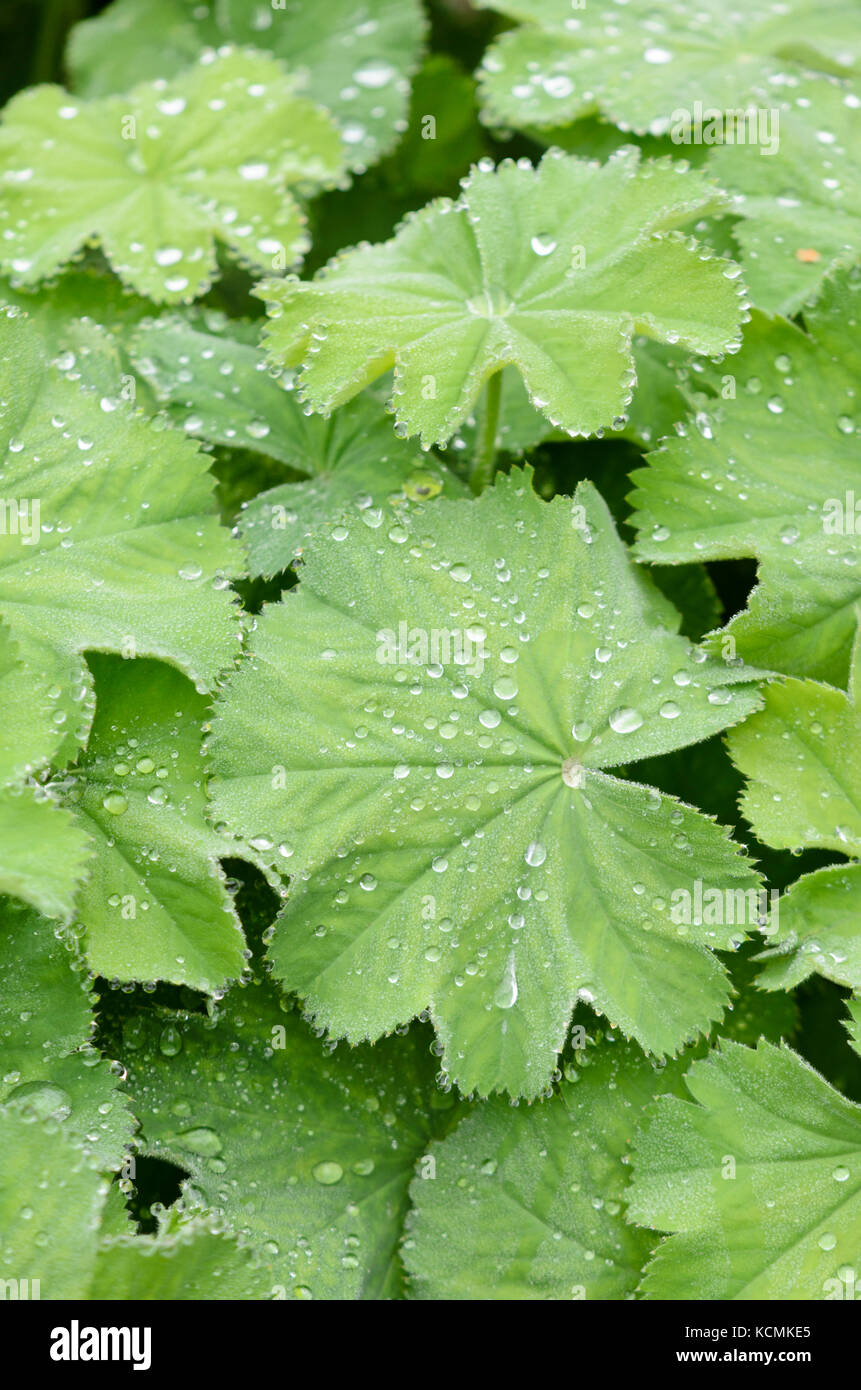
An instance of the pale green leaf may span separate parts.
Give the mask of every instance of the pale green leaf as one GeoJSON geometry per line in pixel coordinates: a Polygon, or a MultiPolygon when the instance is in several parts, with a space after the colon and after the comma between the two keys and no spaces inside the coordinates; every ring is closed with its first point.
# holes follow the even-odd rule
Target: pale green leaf
{"type": "Polygon", "coordinates": [[[251,1252],[233,1237],[220,1232],[214,1220],[199,1217],[194,1221],[155,1236],[106,1235],[99,1247],[86,1297],[91,1300],[120,1301],[178,1301],[267,1300],[272,1297],[271,1280],[257,1264],[251,1252]]]}
{"type": "MultiPolygon", "coordinates": [[[[815,848],[834,851],[857,858],[861,855],[861,810],[858,799],[861,782],[861,717],[852,694],[810,681],[790,680],[767,688],[764,706],[744,727],[731,731],[728,748],[736,765],[748,778],[740,807],[761,840],[778,848],[815,848]]],[[[803,875],[772,907],[768,929],[771,948],[760,957],[768,962],[759,979],[764,989],[791,989],[815,971],[839,983],[861,990],[861,866],[837,864],[803,875]]],[[[857,679],[858,648],[856,644],[855,669],[857,679]]]]}
{"type": "Polygon", "coordinates": [[[740,807],[760,839],[778,848],[815,847],[858,857],[861,853],[861,712],[843,691],[809,681],[790,679],[766,688],[763,709],[729,736],[729,750],[735,764],[749,778],[740,807]]]}
{"type": "Polygon", "coordinates": [[[770,990],[791,990],[814,972],[861,992],[861,864],[827,866],[801,877],[778,899],[779,917],[772,908],[769,935],[773,948],[761,954],[759,959],[767,962],[758,979],[760,988],[770,990]]]}
{"type": "Polygon", "coordinates": [[[189,0],[116,0],[105,12],[75,27],[70,37],[67,58],[76,88],[96,97],[125,89],[129,70],[143,78],[170,77],[195,58],[204,46],[218,47],[226,43],[246,44],[268,50],[291,70],[300,91],[329,109],[340,126],[346,160],[358,173],[381,157],[396,141],[407,116],[411,76],[418,64],[427,27],[420,0],[326,0],[325,5],[275,5],[247,0],[218,0],[206,7],[189,0]]]}
{"type": "Polygon", "coordinates": [[[686,1082],[694,1102],[667,1096],[658,1101],[658,1114],[636,1141],[629,1215],[637,1224],[675,1233],[660,1246],[641,1286],[646,1298],[722,1300],[838,1299],[847,1268],[857,1269],[861,1254],[861,1108],[841,1096],[795,1052],[763,1042],[754,1050],[725,1041],[719,1052],[693,1064],[686,1082]]]}
{"type": "Polygon", "coordinates": [[[163,663],[90,655],[96,679],[97,712],[86,751],[65,778],[66,798],[97,848],[90,875],[78,897],[78,916],[85,929],[85,949],[91,967],[109,980],[171,981],[211,993],[240,975],[244,965],[244,939],[217,860],[226,843],[205,821],[204,765],[201,752],[202,726],[208,712],[207,702],[180,673],[163,663]]]}
{"type": "Polygon", "coordinates": [[[605,506],[589,485],[546,505],[517,472],[475,502],[438,501],[407,513],[394,533],[345,524],[307,552],[299,586],[259,619],[251,660],[234,675],[212,734],[214,816],[294,877],[270,952],[278,975],[302,996],[321,1025],[354,1041],[389,1031],[429,1006],[445,1050],[445,1067],[463,1089],[537,1094],[551,1076],[578,992],[651,1051],[672,1052],[719,1014],[727,992],[721,969],[706,946],[729,946],[745,929],[676,925],[670,916],[671,893],[691,890],[696,875],[719,888],[755,889],[757,878],[719,825],[669,796],[609,775],[608,769],[685,746],[744,718],[759,702],[750,670],[710,661],[671,630],[679,616],[628,560],[605,506]]]}
{"type": "Polygon", "coordinates": [[[3,903],[0,925],[0,1035],[3,1061],[0,1073],[0,1103],[37,1121],[53,1120],[65,1134],[84,1142],[101,1168],[119,1169],[132,1129],[125,1096],[117,1091],[118,1076],[92,1046],[94,999],[72,938],[56,936],[54,924],[19,905],[3,903]]]}
{"type": "Polygon", "coordinates": [[[22,1280],[28,1280],[26,1297],[30,1296],[33,1281],[38,1281],[40,1299],[62,1300],[80,1297],[97,1252],[100,1216],[109,1184],[100,1174],[95,1159],[85,1147],[65,1135],[55,1119],[37,1120],[33,1114],[0,1106],[0,1279],[16,1281],[20,1297],[22,1280]]]}
{"type": "Polygon", "coordinates": [[[184,1200],[218,1208],[228,1226],[244,1231],[280,1297],[328,1299],[383,1298],[398,1294],[401,1281],[397,1251],[414,1164],[459,1112],[453,1097],[434,1088],[435,1063],[425,1029],[382,1041],[373,1048],[327,1050],[269,983],[231,989],[214,1023],[198,1016],[167,1014],[142,1020],[128,1041],[129,1082],[142,1123],[145,1151],[176,1163],[192,1175],[184,1200]]]}
{"type": "Polygon", "coordinates": [[[709,166],[723,187],[735,195],[734,212],[741,216],[733,232],[743,250],[744,276],[754,302],[765,310],[795,314],[820,287],[825,276],[841,263],[857,262],[861,253],[861,161],[858,154],[858,110],[861,100],[858,90],[825,78],[794,85],[773,110],[779,119],[779,144],[765,158],[762,147],[723,145],[714,150],[709,166]]]}
{"type": "Polygon", "coordinates": [[[599,1048],[590,1046],[575,1053],[551,1099],[513,1107],[497,1097],[480,1106],[459,1123],[455,1131],[430,1149],[435,1168],[423,1165],[411,1188],[412,1205],[403,1249],[411,1293],[420,1298],[438,1300],[621,1300],[632,1297],[655,1236],[632,1228],[624,1218],[627,1151],[643,1108],[677,1081],[678,1064],[660,1069],[634,1047],[615,1042],[611,1034],[599,1048]]]}
{"type": "Polygon", "coordinates": [[[315,410],[326,412],[357,394],[368,383],[395,367],[396,431],[420,435],[424,444],[447,441],[471,414],[485,380],[510,363],[521,373],[533,405],[568,434],[589,434],[611,424],[631,401],[636,374],[630,345],[636,331],[699,353],[719,353],[738,341],[741,312],[737,268],[686,241],[679,229],[719,204],[722,196],[697,174],[666,163],[639,164],[639,151],[627,147],[601,166],[550,150],[536,169],[507,162],[495,169],[474,168],[458,201],[439,200],[407,218],[391,241],[344,252],[310,281],[268,279],[259,289],[273,316],[266,341],[273,363],[300,366],[299,391],[315,410]]]}
{"type": "Polygon", "coordinates": [[[861,544],[854,511],[858,471],[857,385],[861,364],[857,325],[859,277],[848,273],[826,283],[821,300],[805,316],[808,333],[787,322],[755,315],[738,358],[706,373],[716,389],[683,435],[649,455],[649,467],[633,474],[638,556],[661,565],[752,556],[759,561],[758,583],[747,606],[713,642],[719,651],[730,636],[744,659],[772,669],[844,684],[856,625],[855,608],[861,597],[861,544]]]}
{"type": "Polygon", "coordinates": [[[17,503],[16,523],[0,535],[0,614],[8,623],[25,667],[26,697],[36,710],[53,703],[52,719],[72,746],[85,740],[92,714],[91,682],[81,656],[89,648],[158,657],[176,665],[205,689],[238,650],[238,627],[226,576],[243,572],[240,547],[218,523],[205,457],[190,443],[131,418],[126,407],[104,410],[72,380],[49,368],[38,333],[22,319],[0,318],[0,447],[5,495],[17,503]]]}
{"type": "Polygon", "coordinates": [[[40,1121],[13,1108],[0,1108],[0,1280],[16,1280],[14,1297],[59,1301],[71,1299],[93,1300],[267,1298],[270,1290],[269,1280],[235,1239],[215,1232],[212,1221],[201,1217],[175,1231],[151,1237],[117,1235],[112,1228],[115,1218],[110,1188],[90,1151],[58,1129],[55,1119],[40,1121]]]}
{"type": "Polygon", "coordinates": [[[857,10],[850,0],[790,0],[777,9],[767,0],[753,0],[742,9],[731,10],[720,0],[704,0],[694,8],[680,0],[626,0],[625,5],[564,0],[476,0],[481,8],[492,8],[522,24],[494,41],[485,55],[478,77],[488,123],[519,128],[559,126],[598,111],[624,129],[661,134],[675,130],[684,113],[745,110],[757,93],[763,101],[806,67],[839,75],[859,68],[861,61],[857,10]]]}
{"type": "Polygon", "coordinates": [[[341,171],[341,145],[329,115],[298,94],[278,61],[250,50],[229,50],[217,55],[210,52],[173,82],[143,83],[124,96],[80,102],[55,85],[32,87],[11,100],[0,131],[2,266],[16,285],[34,284],[57,271],[85,246],[97,241],[116,273],[136,291],[158,302],[187,302],[206,291],[216,274],[216,243],[222,244],[243,264],[258,271],[295,265],[308,246],[303,217],[288,187],[311,191],[334,184],[341,171]]]}
{"type": "Polygon", "coordinates": [[[0,623],[0,703],[4,712],[0,731],[0,893],[22,898],[47,915],[68,919],[72,916],[74,894],[92,850],[87,838],[68,813],[57,806],[56,799],[35,782],[35,776],[60,747],[65,716],[52,699],[50,691],[35,682],[6,626],[0,623]]]}

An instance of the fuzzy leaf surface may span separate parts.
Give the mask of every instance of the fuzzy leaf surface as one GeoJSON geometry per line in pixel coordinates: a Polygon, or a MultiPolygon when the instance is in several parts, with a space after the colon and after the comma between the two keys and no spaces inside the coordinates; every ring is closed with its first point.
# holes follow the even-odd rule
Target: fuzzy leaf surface
{"type": "Polygon", "coordinates": [[[471,414],[485,380],[510,363],[518,367],[532,402],[554,425],[575,436],[594,433],[624,413],[636,376],[631,346],[634,333],[683,344],[690,352],[716,354],[738,342],[741,312],[737,268],[688,243],[678,230],[722,203],[722,195],[698,174],[667,162],[640,164],[639,151],[627,146],[602,166],[550,150],[536,169],[505,162],[495,170],[473,169],[459,201],[437,200],[407,219],[389,242],[343,252],[311,281],[265,280],[259,288],[272,318],[266,343],[277,365],[301,366],[298,390],[315,410],[327,413],[394,366],[396,430],[429,444],[446,442],[471,414]]]}
{"type": "Polygon", "coordinates": [[[278,976],[299,993],[321,1024],[352,1041],[377,1037],[429,1007],[445,1050],[445,1066],[463,1089],[537,1094],[550,1079],[579,992],[650,1051],[672,1052],[720,1013],[727,992],[723,972],[708,949],[738,940],[739,928],[678,927],[669,917],[673,890],[691,891],[695,875],[720,888],[754,889],[757,877],[722,828],[692,808],[645,786],[611,776],[609,769],[690,744],[745,717],[759,702],[753,671],[710,661],[675,633],[679,615],[630,562],[600,496],[588,485],[547,505],[532,492],[528,475],[512,474],[475,502],[439,501],[410,511],[388,535],[359,524],[341,527],[306,553],[300,585],[260,618],[251,658],[230,681],[211,734],[213,815],[293,879],[270,951],[278,976]]]}
{"type": "Polygon", "coordinates": [[[759,560],[758,583],[744,609],[713,642],[717,650],[729,634],[743,659],[774,670],[845,685],[856,626],[856,606],[861,598],[861,528],[855,528],[858,467],[857,382],[861,367],[858,327],[859,276],[847,272],[827,282],[820,301],[805,314],[807,332],[783,320],[755,315],[732,367],[736,398],[720,399],[721,366],[714,374],[717,396],[703,402],[703,412],[681,438],[670,440],[649,456],[649,467],[633,473],[637,555],[656,564],[675,564],[750,556],[759,560]]]}

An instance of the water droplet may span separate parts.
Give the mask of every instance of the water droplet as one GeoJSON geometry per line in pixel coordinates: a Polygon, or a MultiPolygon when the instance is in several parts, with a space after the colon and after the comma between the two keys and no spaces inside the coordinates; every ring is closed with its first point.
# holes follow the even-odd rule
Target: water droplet
{"type": "Polygon", "coordinates": [[[635,731],[641,727],[644,721],[642,715],[634,708],[621,706],[616,708],[610,715],[609,720],[610,727],[617,733],[624,734],[635,731]]]}
{"type": "Polygon", "coordinates": [[[343,1168],[335,1161],[324,1161],[317,1164],[313,1169],[313,1176],[318,1183],[328,1186],[338,1183],[343,1178],[343,1168]]]}

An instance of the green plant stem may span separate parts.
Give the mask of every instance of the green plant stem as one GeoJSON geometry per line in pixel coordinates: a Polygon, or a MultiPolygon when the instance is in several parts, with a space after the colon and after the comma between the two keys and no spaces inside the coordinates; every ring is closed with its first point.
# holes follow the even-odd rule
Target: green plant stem
{"type": "Polygon", "coordinates": [[[496,463],[497,439],[500,416],[502,384],[502,372],[498,371],[488,379],[485,391],[484,416],[470,473],[469,482],[473,492],[478,496],[493,479],[496,463]]]}
{"type": "Polygon", "coordinates": [[[60,81],[63,45],[69,28],[84,16],[85,8],[81,0],[45,0],[32,63],[31,79],[33,83],[60,81]]]}

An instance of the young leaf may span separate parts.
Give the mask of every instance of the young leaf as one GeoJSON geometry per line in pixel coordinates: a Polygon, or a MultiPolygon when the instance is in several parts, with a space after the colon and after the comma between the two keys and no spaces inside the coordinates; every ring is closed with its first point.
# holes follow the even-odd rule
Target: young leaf
{"type": "Polygon", "coordinates": [[[95,240],[118,275],[140,294],[163,303],[189,302],[208,288],[216,274],[216,241],[244,264],[259,270],[296,264],[308,246],[301,211],[287,188],[295,184],[307,192],[334,184],[342,169],[339,135],[328,114],[299,95],[279,63],[263,54],[239,50],[203,54],[198,64],[173,82],[142,83],[125,96],[79,103],[59,87],[40,86],[21,93],[7,106],[0,132],[0,182],[4,189],[0,264],[17,285],[34,284],[52,274],[95,240]]]}
{"type": "Polygon", "coordinates": [[[551,1099],[516,1108],[497,1097],[471,1111],[448,1137],[431,1147],[434,1169],[420,1172],[411,1185],[412,1203],[403,1250],[412,1293],[421,1298],[439,1300],[621,1300],[633,1296],[655,1237],[626,1223],[622,1210],[626,1186],[627,1151],[642,1109],[659,1093],[679,1084],[679,1064],[659,1068],[634,1047],[618,1044],[610,1035],[603,1045],[578,1051],[551,1099]]]}
{"type": "Polygon", "coordinates": [[[825,78],[793,86],[790,99],[776,108],[780,123],[779,145],[764,159],[762,147],[721,145],[713,153],[709,166],[723,187],[735,194],[734,211],[742,216],[734,227],[734,235],[744,251],[744,274],[754,302],[765,310],[794,314],[821,288],[824,278],[841,263],[857,261],[861,247],[861,163],[857,151],[859,92],[825,78]]]}
{"type": "Polygon", "coordinates": [[[118,1169],[132,1132],[126,1097],[117,1091],[118,1077],[89,1042],[94,1029],[94,1001],[72,940],[56,938],[54,924],[19,905],[3,903],[0,927],[0,1036],[3,1058],[0,1099],[7,1109],[34,1120],[51,1120],[66,1135],[86,1145],[102,1169],[118,1169]]]}
{"type": "Polygon", "coordinates": [[[0,447],[5,495],[17,505],[16,523],[0,532],[0,614],[9,624],[29,681],[27,698],[36,709],[53,702],[52,723],[63,731],[70,748],[85,740],[92,714],[91,682],[81,657],[86,648],[156,656],[177,665],[203,688],[213,686],[216,675],[238,651],[238,632],[226,576],[243,571],[238,545],[217,522],[205,457],[184,440],[131,418],[125,410],[103,409],[72,380],[50,368],[38,333],[21,318],[0,317],[0,447]]]}
{"type": "Polygon", "coordinates": [[[196,1016],[147,1017],[129,1044],[130,1085],[146,1137],[146,1152],[169,1159],[191,1173],[192,1188],[185,1196],[211,1205],[254,1246],[270,1279],[292,1298],[384,1298],[399,1293],[400,1275],[396,1254],[406,1207],[408,1185],[417,1160],[460,1112],[452,1097],[433,1088],[434,1062],[423,1030],[390,1039],[371,1048],[327,1050],[269,983],[230,990],[215,1022],[196,1016]]]}
{"type": "Polygon", "coordinates": [[[570,435],[595,433],[620,415],[632,398],[635,375],[631,344],[635,331],[703,353],[719,353],[738,343],[742,289],[733,281],[738,269],[686,241],[678,230],[721,203],[722,196],[697,174],[668,163],[639,164],[639,151],[627,146],[602,167],[550,150],[536,169],[506,161],[495,170],[479,164],[466,181],[459,201],[439,200],[407,218],[390,242],[344,252],[309,282],[267,279],[258,288],[272,315],[266,345],[275,364],[300,365],[299,391],[315,410],[327,413],[395,366],[396,432],[420,435],[424,444],[445,443],[470,415],[485,380],[510,363],[521,372],[533,404],[570,435]]]}
{"type": "Polygon", "coordinates": [[[218,856],[225,851],[224,839],[206,824],[201,737],[208,703],[179,672],[162,663],[89,656],[96,679],[97,711],[86,752],[66,777],[67,798],[98,849],[91,874],[78,897],[78,916],[86,931],[85,948],[91,968],[108,979],[173,982],[211,993],[240,975],[245,964],[243,936],[218,865],[218,856]]]}
{"type": "Polygon", "coordinates": [[[214,815],[294,876],[270,953],[278,975],[298,991],[320,1023],[353,1041],[382,1034],[429,1006],[445,1049],[445,1067],[463,1089],[538,1094],[552,1074],[578,992],[651,1051],[672,1052],[719,1014],[727,993],[722,971],[706,946],[729,946],[739,929],[675,925],[669,899],[697,876],[719,888],[755,889],[757,878],[720,826],[671,797],[609,775],[607,769],[692,743],[745,717],[759,702],[751,671],[710,661],[671,631],[679,616],[630,563],[603,502],[589,485],[544,504],[517,473],[474,502],[439,501],[410,511],[388,533],[345,524],[308,551],[299,588],[264,612],[250,659],[235,675],[213,725],[214,815]]]}
{"type": "Polygon", "coordinates": [[[719,1052],[693,1064],[686,1081],[694,1103],[669,1096],[659,1099],[657,1116],[636,1139],[629,1216],[640,1225],[671,1232],[648,1267],[641,1290],[647,1298],[723,1300],[818,1299],[839,1297],[843,1269],[857,1266],[861,1239],[858,1195],[861,1184],[861,1108],[842,1097],[795,1052],[763,1042],[754,1050],[724,1041],[719,1052]]]}
{"type": "MultiPolygon", "coordinates": [[[[850,694],[809,681],[791,680],[767,688],[764,707],[744,728],[731,732],[728,747],[735,763],[749,780],[740,806],[760,839],[778,848],[818,848],[861,857],[861,813],[856,795],[861,777],[861,715],[854,701],[859,684],[859,647],[856,643],[850,694]]],[[[772,949],[762,955],[768,963],[758,982],[765,989],[791,989],[815,971],[837,982],[861,991],[861,864],[824,867],[801,877],[779,900],[778,911],[772,911],[769,932],[772,949]]]]}
{"type": "Polygon", "coordinates": [[[624,129],[661,134],[673,129],[683,115],[693,116],[694,110],[747,109],[756,90],[778,88],[806,68],[842,74],[858,68],[861,58],[856,11],[849,0],[790,0],[777,11],[768,0],[753,0],[741,10],[729,10],[722,0],[705,0],[694,8],[676,1],[657,8],[652,0],[627,0],[624,5],[571,4],[569,0],[475,0],[481,8],[493,8],[523,25],[504,34],[488,48],[479,74],[486,119],[490,124],[520,128],[560,126],[597,111],[624,129]]]}
{"type": "Polygon", "coordinates": [[[416,444],[397,439],[376,395],[366,392],[326,419],[307,415],[286,383],[272,378],[257,347],[194,329],[178,320],[165,319],[142,327],[134,336],[131,349],[136,365],[168,407],[170,416],[196,437],[261,453],[284,463],[297,474],[310,476],[310,482],[291,481],[259,493],[242,512],[238,524],[248,550],[251,574],[274,575],[291,565],[310,535],[358,509],[371,527],[382,525],[389,504],[396,506],[435,495],[464,496],[468,489],[439,459],[424,456],[416,444]]]}
{"type": "Polygon", "coordinates": [[[755,316],[730,376],[721,368],[707,373],[724,399],[703,401],[696,425],[649,456],[649,467],[633,473],[638,556],[664,565],[750,556],[759,560],[759,583],[744,610],[712,642],[718,650],[731,638],[743,659],[783,672],[844,684],[856,625],[855,608],[861,596],[861,549],[855,514],[857,455],[856,397],[861,361],[856,322],[859,278],[850,272],[828,281],[820,301],[805,314],[808,333],[784,321],[755,316]]]}
{"type": "Polygon", "coordinates": [[[294,72],[298,90],[331,110],[340,127],[346,161],[359,172],[380,158],[396,142],[407,113],[411,76],[418,64],[427,25],[419,0],[375,0],[370,11],[353,0],[326,0],[325,5],[251,5],[245,0],[219,0],[206,8],[189,0],[117,0],[103,13],[73,28],[66,57],[77,89],[93,97],[124,90],[130,69],[143,78],[169,77],[194,60],[202,48],[237,43],[269,50],[294,72]]]}

